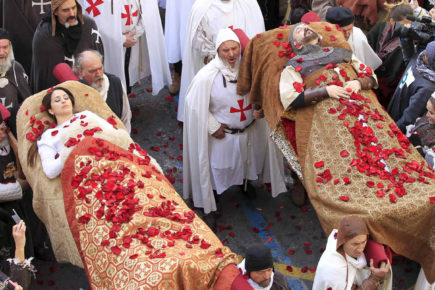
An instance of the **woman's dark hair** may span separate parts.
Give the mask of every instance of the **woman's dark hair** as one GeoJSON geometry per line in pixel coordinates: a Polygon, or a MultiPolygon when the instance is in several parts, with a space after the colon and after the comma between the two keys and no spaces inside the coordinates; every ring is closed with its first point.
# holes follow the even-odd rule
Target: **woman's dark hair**
{"type": "Polygon", "coordinates": [[[290,15],[290,23],[292,24],[296,24],[300,22],[301,22],[301,17],[302,19],[303,15],[309,12],[309,10],[301,7],[294,9],[291,10],[290,15]]]}
{"type": "MultiPolygon", "coordinates": [[[[57,123],[56,117],[48,112],[48,111],[51,107],[51,101],[52,95],[54,91],[59,90],[64,91],[69,97],[73,106],[74,106],[75,103],[73,94],[67,89],[62,87],[57,87],[55,88],[54,88],[43,97],[42,104],[45,108],[45,110],[50,117],[52,117],[57,123]]],[[[39,136],[38,139],[34,142],[32,144],[29,149],[27,156],[27,162],[28,166],[33,167],[36,161],[37,151],[38,151],[37,144],[37,140],[40,140],[41,136],[39,136]]]]}
{"type": "Polygon", "coordinates": [[[42,104],[45,108],[46,111],[49,115],[51,117],[57,122],[56,117],[48,112],[48,111],[51,107],[51,99],[53,92],[57,90],[61,90],[65,92],[69,97],[74,108],[75,100],[74,102],[74,97],[70,91],[68,89],[60,87],[55,87],[57,88],[54,88],[48,93],[43,97],[42,104]]]}

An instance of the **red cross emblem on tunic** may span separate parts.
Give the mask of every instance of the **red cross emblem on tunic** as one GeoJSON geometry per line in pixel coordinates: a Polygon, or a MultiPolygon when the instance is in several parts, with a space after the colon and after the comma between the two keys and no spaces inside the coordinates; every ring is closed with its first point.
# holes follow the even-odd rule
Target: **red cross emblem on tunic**
{"type": "Polygon", "coordinates": [[[244,99],[241,99],[237,101],[239,105],[239,109],[232,107],[230,109],[230,113],[236,113],[240,112],[241,114],[240,120],[241,122],[246,120],[247,119],[245,114],[244,111],[247,111],[252,109],[252,105],[250,104],[244,108],[243,109],[244,99]]]}
{"type": "Polygon", "coordinates": [[[90,15],[92,13],[93,13],[93,17],[95,17],[101,14],[101,13],[98,8],[98,5],[100,5],[104,3],[103,0],[95,0],[95,2],[92,0],[87,0],[90,6],[86,8],[86,12],[90,15]]]}
{"type": "MultiPolygon", "coordinates": [[[[137,17],[138,15],[138,10],[135,10],[137,11],[131,13],[130,7],[130,5],[124,5],[124,7],[126,11],[126,13],[122,13],[121,16],[122,18],[126,18],[126,24],[124,25],[128,26],[133,24],[132,17],[132,16],[137,17]]],[[[131,5],[132,8],[134,6],[132,5],[131,5]]]]}

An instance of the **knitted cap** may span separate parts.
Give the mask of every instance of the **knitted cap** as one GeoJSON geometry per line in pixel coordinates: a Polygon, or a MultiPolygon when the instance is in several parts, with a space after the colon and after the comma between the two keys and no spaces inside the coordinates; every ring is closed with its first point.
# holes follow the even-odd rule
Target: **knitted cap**
{"type": "Polygon", "coordinates": [[[349,8],[345,7],[337,6],[336,7],[332,7],[327,10],[326,17],[325,16],[326,21],[331,23],[333,24],[337,24],[341,27],[349,25],[353,23],[355,18],[352,12],[349,8]]]}
{"type": "Polygon", "coordinates": [[[8,31],[6,29],[2,28],[0,28],[0,39],[6,39],[10,40],[10,36],[8,31]]]}
{"type": "Polygon", "coordinates": [[[431,41],[433,42],[428,43],[425,50],[426,50],[426,56],[428,63],[428,64],[431,69],[431,70],[435,71],[435,41],[431,41]]]}
{"type": "Polygon", "coordinates": [[[270,268],[273,268],[273,259],[269,248],[262,244],[254,244],[248,248],[245,257],[245,268],[248,275],[250,276],[250,273],[254,271],[259,271],[270,268]]]}
{"type": "MultiPolygon", "coordinates": [[[[51,0],[51,4],[52,30],[52,36],[55,36],[56,21],[56,17],[54,14],[57,8],[58,8],[67,0],[51,0]]],[[[79,21],[83,24],[84,22],[82,12],[82,8],[80,4],[76,1],[75,0],[77,7],[77,17],[79,21]]]]}

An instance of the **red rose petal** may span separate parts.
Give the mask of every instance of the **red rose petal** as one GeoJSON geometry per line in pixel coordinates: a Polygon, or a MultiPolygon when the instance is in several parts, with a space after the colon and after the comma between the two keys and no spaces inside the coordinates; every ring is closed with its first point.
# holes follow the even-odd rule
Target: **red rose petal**
{"type": "Polygon", "coordinates": [[[308,269],[307,265],[306,267],[305,265],[301,270],[302,273],[306,273],[308,269]]]}
{"type": "Polygon", "coordinates": [[[430,204],[431,203],[435,203],[435,196],[431,197],[429,197],[430,204]]]}
{"type": "Polygon", "coordinates": [[[229,232],[228,235],[234,238],[235,237],[235,233],[233,232],[229,232]]]}
{"type": "Polygon", "coordinates": [[[349,197],[347,196],[340,196],[339,199],[345,202],[349,201],[349,197]]]}
{"type": "Polygon", "coordinates": [[[55,130],[51,132],[51,136],[56,136],[58,134],[58,130],[55,130]]]}
{"type": "Polygon", "coordinates": [[[256,233],[257,233],[261,231],[257,228],[255,226],[252,230],[256,233]]]}
{"type": "Polygon", "coordinates": [[[289,255],[293,255],[295,252],[295,250],[289,250],[288,253],[289,255]]]}
{"type": "Polygon", "coordinates": [[[286,270],[289,272],[293,272],[293,270],[292,266],[286,266],[286,270]]]}
{"type": "Polygon", "coordinates": [[[325,26],[325,30],[327,31],[331,31],[333,29],[329,26],[325,26]]]}
{"type": "Polygon", "coordinates": [[[324,161],[320,161],[318,162],[317,162],[314,164],[315,168],[320,168],[324,166],[324,161]]]}
{"type": "Polygon", "coordinates": [[[267,242],[270,243],[273,239],[273,237],[269,237],[271,238],[268,238],[267,242]]]}
{"type": "Polygon", "coordinates": [[[296,72],[300,72],[302,69],[302,67],[301,66],[297,66],[295,69],[296,72]]]}
{"type": "Polygon", "coordinates": [[[347,150],[343,150],[340,152],[340,156],[344,158],[348,156],[349,156],[349,152],[347,150]]]}
{"type": "Polygon", "coordinates": [[[146,88],[146,91],[151,93],[152,92],[152,88],[146,88]]]}
{"type": "Polygon", "coordinates": [[[46,110],[45,106],[43,105],[40,106],[40,111],[43,112],[46,110]]]}

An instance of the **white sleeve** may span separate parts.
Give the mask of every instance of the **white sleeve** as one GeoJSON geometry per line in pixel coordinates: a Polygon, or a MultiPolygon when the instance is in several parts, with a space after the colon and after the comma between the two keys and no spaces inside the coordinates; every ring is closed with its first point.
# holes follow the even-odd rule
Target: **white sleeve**
{"type": "Polygon", "coordinates": [[[13,182],[4,184],[0,184],[0,203],[2,202],[6,202],[16,200],[18,200],[22,198],[22,190],[21,186],[18,181],[13,182]]]}
{"type": "Polygon", "coordinates": [[[206,57],[209,59],[214,57],[216,52],[215,43],[212,38],[212,34],[207,21],[206,17],[204,17],[199,24],[194,36],[192,44],[192,48],[201,54],[201,58],[203,59],[206,57]]]}
{"type": "Polygon", "coordinates": [[[132,115],[129,102],[128,97],[126,93],[126,88],[125,90],[124,85],[122,85],[122,93],[123,91],[122,100],[122,107],[121,120],[125,126],[127,130],[127,131],[130,135],[131,129],[131,121],[132,115]]]}
{"type": "Polygon", "coordinates": [[[293,66],[288,66],[282,71],[279,84],[280,96],[281,102],[285,110],[289,109],[292,102],[298,97],[300,93],[295,90],[294,84],[295,82],[302,83],[304,82],[300,73],[296,72],[293,66]]]}
{"type": "Polygon", "coordinates": [[[209,112],[208,117],[208,133],[211,135],[217,131],[220,128],[221,124],[216,120],[212,114],[212,113],[209,112]]]}
{"type": "Polygon", "coordinates": [[[47,133],[52,134],[47,131],[41,136],[41,140],[38,141],[38,150],[41,160],[43,170],[46,175],[49,179],[53,179],[61,174],[62,168],[62,164],[60,154],[60,152],[57,152],[54,146],[55,138],[51,138],[47,133]]]}

